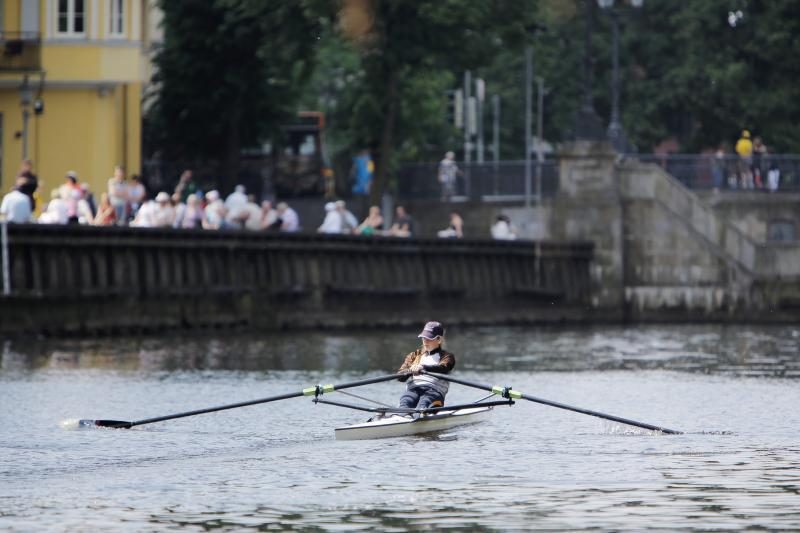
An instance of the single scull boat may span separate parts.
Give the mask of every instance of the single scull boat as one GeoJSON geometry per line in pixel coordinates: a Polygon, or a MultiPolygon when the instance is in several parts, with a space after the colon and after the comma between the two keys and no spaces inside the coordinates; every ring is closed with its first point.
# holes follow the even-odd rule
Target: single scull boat
{"type": "Polygon", "coordinates": [[[343,440],[378,438],[418,434],[442,430],[479,421],[497,405],[513,405],[514,400],[525,400],[657,432],[667,434],[682,434],[680,431],[528,395],[509,387],[486,385],[452,377],[448,375],[429,373],[441,379],[490,392],[490,396],[469,404],[423,409],[403,409],[383,405],[379,408],[359,406],[320,399],[322,395],[362,386],[393,380],[411,375],[407,372],[364,379],[347,383],[318,385],[291,392],[258,399],[131,421],[106,419],[76,419],[63,421],[62,428],[80,428],[99,427],[121,429],[129,429],[138,426],[226,410],[296,398],[312,396],[315,403],[324,403],[376,413],[375,417],[364,423],[335,429],[336,438],[343,440]],[[494,395],[502,397],[504,401],[484,401],[494,395]],[[397,418],[390,415],[402,415],[397,418]]]}
{"type": "Polygon", "coordinates": [[[386,438],[421,434],[445,430],[464,425],[480,422],[491,412],[494,406],[515,404],[511,398],[500,401],[486,401],[491,395],[471,403],[423,409],[407,409],[387,406],[366,398],[356,396],[357,398],[382,406],[380,407],[370,407],[323,399],[319,397],[314,398],[313,402],[375,413],[377,414],[365,422],[348,426],[335,428],[335,439],[340,440],[354,440],[386,438]]]}
{"type": "Polygon", "coordinates": [[[395,414],[387,416],[379,415],[363,423],[342,427],[335,428],[335,439],[340,440],[351,440],[374,439],[424,434],[450,429],[459,426],[481,422],[492,410],[493,406],[473,407],[450,410],[444,410],[429,414],[413,415],[399,415],[395,414]]]}

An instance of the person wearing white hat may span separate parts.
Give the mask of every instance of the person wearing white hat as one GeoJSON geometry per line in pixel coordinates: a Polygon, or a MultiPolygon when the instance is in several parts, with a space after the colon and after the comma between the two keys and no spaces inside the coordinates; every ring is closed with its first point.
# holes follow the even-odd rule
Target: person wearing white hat
{"type": "Polygon", "coordinates": [[[342,226],[342,218],[334,202],[329,202],[325,204],[325,210],[326,212],[324,220],[322,224],[317,230],[318,233],[331,234],[340,234],[342,226]]]}
{"type": "Polygon", "coordinates": [[[172,204],[170,196],[166,191],[160,191],[155,198],[155,205],[151,213],[152,227],[173,227],[175,220],[175,209],[172,204]]]}
{"type": "Polygon", "coordinates": [[[286,233],[294,233],[300,231],[300,226],[299,217],[296,211],[285,202],[280,202],[276,207],[278,218],[281,222],[280,227],[280,231],[286,233]]]}
{"type": "Polygon", "coordinates": [[[51,198],[42,214],[38,218],[38,223],[53,224],[66,224],[68,219],[67,208],[65,201],[61,197],[59,189],[53,189],[51,192],[51,198]]]}
{"type": "Polygon", "coordinates": [[[246,188],[242,185],[237,185],[234,190],[225,200],[224,205],[227,212],[236,211],[240,209],[248,203],[248,199],[246,193],[246,188]]]}
{"type": "Polygon", "coordinates": [[[255,199],[253,195],[249,195],[248,200],[244,207],[240,211],[241,224],[243,228],[252,231],[257,231],[261,229],[261,213],[262,215],[261,207],[255,203],[255,199]]]}
{"type": "Polygon", "coordinates": [[[341,224],[340,233],[347,234],[352,234],[358,226],[358,222],[355,216],[346,208],[346,204],[344,200],[339,200],[334,203],[336,211],[340,214],[341,220],[341,224]]]}
{"type": "MultiPolygon", "coordinates": [[[[196,229],[202,227],[202,222],[204,218],[204,210],[201,201],[201,195],[195,193],[187,195],[185,203],[179,203],[176,209],[176,217],[173,227],[187,229],[196,229]]],[[[179,193],[174,193],[173,199],[181,197],[179,193]]]]}
{"type": "Polygon", "coordinates": [[[426,323],[418,338],[422,339],[422,347],[408,354],[397,373],[410,372],[411,376],[403,376],[400,381],[408,382],[406,392],[400,397],[399,408],[420,409],[442,406],[449,387],[449,382],[422,372],[424,371],[445,374],[451,373],[456,364],[455,355],[443,349],[444,335],[444,327],[440,322],[432,321],[426,323]]]}
{"type": "Polygon", "coordinates": [[[212,190],[206,193],[207,204],[204,211],[205,215],[201,225],[205,229],[220,229],[225,226],[225,218],[226,212],[223,201],[220,198],[219,192],[216,190],[212,190]]]}
{"type": "Polygon", "coordinates": [[[130,227],[153,227],[154,224],[153,219],[153,214],[157,206],[155,200],[146,200],[142,206],[139,209],[135,217],[130,223],[130,227]]]}

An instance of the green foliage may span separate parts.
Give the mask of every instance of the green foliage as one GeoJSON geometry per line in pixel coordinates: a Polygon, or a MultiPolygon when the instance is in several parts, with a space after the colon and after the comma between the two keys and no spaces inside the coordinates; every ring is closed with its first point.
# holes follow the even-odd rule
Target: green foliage
{"type": "MultiPolygon", "coordinates": [[[[576,111],[582,101],[586,6],[594,6],[592,85],[594,106],[605,122],[610,115],[611,18],[591,0],[295,0],[185,0],[177,2],[163,0],[165,44],[156,57],[158,95],[147,121],[149,139],[169,157],[223,159],[241,147],[256,144],[278,133],[278,125],[299,109],[318,109],[327,113],[327,138],[339,175],[346,174],[352,154],[365,147],[372,149],[380,172],[379,189],[387,183],[398,160],[437,160],[447,149],[459,152],[464,135],[446,121],[447,92],[462,87],[465,69],[486,81],[485,139],[489,145],[492,94],[501,96],[501,158],[521,158],[524,154],[524,47],[529,44],[534,50],[534,76],[545,79],[544,137],[552,143],[571,139],[576,111]]],[[[642,10],[617,0],[622,30],[620,55],[622,122],[629,139],[645,152],[665,139],[675,138],[685,152],[734,143],[742,127],[762,136],[772,151],[800,151],[800,93],[796,38],[800,33],[800,17],[796,17],[796,0],[695,0],[688,2],[645,0],[642,10]],[[729,12],[743,12],[734,26],[728,22],[729,12]]]]}
{"type": "Polygon", "coordinates": [[[341,15],[344,31],[357,27],[348,35],[359,52],[361,74],[357,93],[350,93],[350,118],[344,125],[357,132],[362,143],[375,151],[377,171],[373,192],[374,202],[385,187],[385,179],[400,154],[413,155],[428,153],[426,145],[453,133],[443,121],[446,103],[446,89],[453,84],[461,70],[487,64],[502,49],[522,42],[530,19],[532,1],[501,0],[494,2],[478,2],[471,0],[397,0],[390,2],[378,0],[346,1],[341,15]],[[369,22],[367,26],[355,24],[353,20],[369,22]]]}
{"type": "Polygon", "coordinates": [[[155,101],[148,118],[148,131],[154,144],[169,158],[186,159],[235,160],[242,147],[257,143],[277,127],[282,120],[295,112],[298,90],[310,76],[314,63],[314,52],[319,25],[311,10],[302,2],[284,2],[276,0],[184,0],[178,2],[162,0],[159,4],[163,12],[164,42],[155,57],[157,72],[154,79],[157,90],[155,101]]]}
{"type": "MultiPolygon", "coordinates": [[[[641,13],[633,13],[626,19],[622,54],[624,71],[623,122],[628,132],[645,151],[666,137],[676,137],[684,151],[695,151],[723,144],[732,145],[744,127],[761,136],[773,151],[797,151],[800,147],[800,132],[796,127],[800,113],[796,79],[800,69],[794,37],[800,32],[800,20],[796,15],[797,2],[793,0],[750,1],[738,0],[722,3],[712,0],[677,2],[666,0],[646,0],[641,13]],[[729,13],[741,10],[743,16],[733,26],[728,21],[729,13]]],[[[597,66],[608,71],[608,64],[597,66]]]]}
{"type": "MultiPolygon", "coordinates": [[[[372,83],[369,78],[384,78],[385,69],[397,64],[402,70],[399,92],[401,115],[394,129],[399,158],[436,159],[444,150],[460,146],[460,133],[452,130],[444,121],[445,90],[460,88],[464,69],[487,81],[487,95],[500,94],[502,106],[501,138],[502,158],[521,158],[524,154],[524,44],[534,47],[534,75],[543,78],[547,88],[544,104],[545,139],[557,142],[570,139],[583,88],[582,69],[586,4],[586,0],[545,0],[513,3],[456,0],[414,3],[420,7],[415,15],[407,2],[382,3],[375,8],[375,36],[360,47],[362,64],[351,63],[354,83],[349,86],[352,116],[340,124],[348,131],[359,131],[357,146],[377,142],[379,126],[385,114],[385,87],[372,83]],[[415,117],[410,109],[422,109],[415,117]]],[[[763,137],[773,151],[800,151],[800,131],[796,127],[800,112],[800,89],[795,81],[800,68],[793,37],[800,34],[800,18],[793,16],[794,0],[749,1],[735,0],[722,4],[715,0],[674,1],[646,0],[641,10],[617,0],[622,32],[620,55],[622,121],[629,138],[644,152],[666,139],[675,137],[683,151],[697,151],[723,143],[731,145],[744,127],[763,137]],[[744,17],[733,27],[728,22],[729,12],[741,10],[744,17]]],[[[609,14],[596,6],[593,39],[593,102],[604,122],[610,117],[611,83],[611,27],[609,14]]],[[[490,107],[487,101],[485,123],[490,124],[490,107]]]]}

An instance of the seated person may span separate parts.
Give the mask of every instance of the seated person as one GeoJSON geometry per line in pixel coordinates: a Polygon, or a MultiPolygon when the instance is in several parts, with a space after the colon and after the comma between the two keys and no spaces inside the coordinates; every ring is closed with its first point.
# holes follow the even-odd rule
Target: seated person
{"type": "Polygon", "coordinates": [[[371,206],[368,215],[364,220],[356,229],[356,233],[360,235],[367,235],[380,234],[383,230],[384,221],[379,206],[371,206]]]}
{"type": "Polygon", "coordinates": [[[414,233],[414,224],[413,220],[406,210],[404,206],[398,205],[395,210],[396,218],[389,231],[390,235],[398,237],[412,237],[414,233]]]}
{"type": "Polygon", "coordinates": [[[442,238],[463,238],[463,220],[458,212],[454,211],[450,213],[450,223],[449,227],[438,232],[437,235],[442,238]]]}

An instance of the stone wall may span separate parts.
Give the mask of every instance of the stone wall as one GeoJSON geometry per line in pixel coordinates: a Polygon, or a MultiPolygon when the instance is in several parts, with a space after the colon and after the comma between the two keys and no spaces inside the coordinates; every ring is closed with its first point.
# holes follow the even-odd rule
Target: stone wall
{"type": "Polygon", "coordinates": [[[572,239],[591,240],[595,245],[595,256],[591,271],[593,291],[592,302],[595,307],[604,309],[611,320],[622,318],[624,294],[623,272],[624,244],[622,231],[623,205],[620,198],[617,177],[614,171],[616,155],[603,144],[582,142],[573,144],[570,150],[561,153],[559,193],[553,201],[549,219],[550,237],[555,240],[572,239]]]}
{"type": "Polygon", "coordinates": [[[752,192],[736,191],[732,192],[723,191],[716,193],[702,193],[699,197],[708,204],[720,218],[738,227],[745,233],[752,237],[756,242],[763,243],[769,240],[768,230],[771,223],[782,222],[791,225],[795,240],[800,239],[800,194],[780,191],[775,193],[770,193],[762,191],[752,192]]]}
{"type": "Polygon", "coordinates": [[[800,243],[768,243],[744,221],[756,218],[751,215],[739,217],[736,223],[657,166],[618,157],[604,144],[576,143],[568,148],[562,159],[560,194],[555,202],[551,219],[551,233],[555,238],[588,239],[596,244],[596,260],[593,269],[595,288],[594,303],[631,320],[796,320],[800,314],[800,243]]]}

